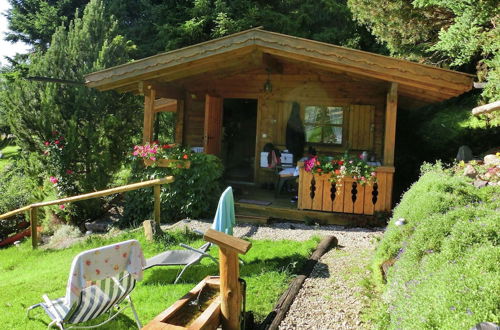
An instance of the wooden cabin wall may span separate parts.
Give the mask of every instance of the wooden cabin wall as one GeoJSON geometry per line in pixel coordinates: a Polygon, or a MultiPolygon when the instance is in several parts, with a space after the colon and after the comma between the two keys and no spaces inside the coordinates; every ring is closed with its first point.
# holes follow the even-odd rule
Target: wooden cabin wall
{"type": "MultiPolygon", "coordinates": [[[[273,180],[274,174],[271,170],[259,167],[260,153],[266,143],[272,143],[281,149],[285,149],[285,135],[287,122],[291,112],[292,103],[297,101],[300,105],[302,120],[304,116],[304,105],[318,105],[341,106],[346,110],[354,105],[371,106],[374,110],[373,150],[376,154],[378,159],[382,159],[384,128],[385,104],[387,86],[370,82],[356,80],[344,75],[329,73],[320,73],[308,70],[304,70],[292,65],[286,65],[283,69],[283,73],[269,75],[263,70],[257,70],[232,76],[227,78],[213,79],[208,83],[201,80],[186,87],[189,93],[203,95],[207,92],[227,98],[249,98],[258,99],[256,155],[256,182],[266,182],[273,180]],[[272,85],[272,92],[264,92],[263,87],[268,77],[272,85]]],[[[202,145],[203,127],[203,101],[199,101],[188,98],[186,104],[184,136],[186,143],[192,146],[202,145]]],[[[316,150],[321,154],[343,153],[347,147],[347,143],[342,146],[315,145],[316,150]]],[[[349,119],[348,111],[344,111],[344,122],[349,119]]],[[[344,129],[344,142],[349,137],[349,133],[344,129]]]]}
{"type": "Polygon", "coordinates": [[[203,146],[204,124],[204,120],[205,116],[204,111],[204,99],[197,98],[195,99],[190,96],[192,95],[187,95],[185,103],[184,117],[183,138],[183,144],[187,145],[191,147],[198,147],[203,146]]]}

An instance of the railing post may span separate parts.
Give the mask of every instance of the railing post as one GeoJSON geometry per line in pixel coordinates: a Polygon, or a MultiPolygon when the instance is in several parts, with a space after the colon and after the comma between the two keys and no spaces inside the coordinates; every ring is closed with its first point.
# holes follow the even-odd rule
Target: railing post
{"type": "Polygon", "coordinates": [[[161,185],[157,184],[155,184],[153,190],[154,188],[154,220],[158,226],[159,224],[160,226],[160,219],[161,199],[161,185]]]}
{"type": "Polygon", "coordinates": [[[38,245],[37,224],[38,207],[31,207],[29,211],[30,217],[31,229],[32,249],[36,249],[38,245]]]}

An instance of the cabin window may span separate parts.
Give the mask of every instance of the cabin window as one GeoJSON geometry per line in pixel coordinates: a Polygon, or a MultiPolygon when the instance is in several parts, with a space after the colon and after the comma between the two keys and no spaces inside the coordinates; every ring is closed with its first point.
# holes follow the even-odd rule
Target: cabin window
{"type": "Polygon", "coordinates": [[[313,143],[334,144],[341,145],[343,141],[343,107],[327,106],[305,106],[305,118],[304,123],[306,135],[306,142],[313,143]]]}

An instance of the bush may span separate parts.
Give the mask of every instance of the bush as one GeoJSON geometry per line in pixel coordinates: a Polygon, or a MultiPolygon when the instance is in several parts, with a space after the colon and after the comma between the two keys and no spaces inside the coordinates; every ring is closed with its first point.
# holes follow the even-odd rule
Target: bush
{"type": "MultiPolygon", "coordinates": [[[[170,222],[185,218],[197,218],[207,216],[211,213],[216,204],[221,192],[220,181],[223,169],[222,163],[218,157],[200,153],[190,154],[191,165],[189,169],[151,167],[144,167],[140,160],[133,162],[132,181],[136,182],[160,178],[171,175],[175,176],[175,182],[161,186],[161,214],[162,222],[170,222]]],[[[136,225],[147,219],[152,219],[153,205],[153,195],[151,187],[134,191],[127,193],[125,200],[125,209],[123,225],[136,225]]]]}
{"type": "Polygon", "coordinates": [[[427,166],[423,175],[404,195],[400,204],[396,208],[385,235],[378,247],[374,261],[374,281],[382,291],[383,307],[376,316],[379,326],[385,328],[469,328],[482,321],[499,322],[500,298],[497,294],[500,290],[500,273],[498,269],[500,254],[498,233],[500,229],[500,187],[490,186],[480,189],[473,187],[468,179],[462,176],[455,176],[438,166],[431,168],[427,166]],[[386,286],[382,282],[381,263],[390,258],[396,258],[396,263],[388,270],[386,286]],[[394,222],[404,217],[406,224],[402,226],[396,226],[394,222]]]}

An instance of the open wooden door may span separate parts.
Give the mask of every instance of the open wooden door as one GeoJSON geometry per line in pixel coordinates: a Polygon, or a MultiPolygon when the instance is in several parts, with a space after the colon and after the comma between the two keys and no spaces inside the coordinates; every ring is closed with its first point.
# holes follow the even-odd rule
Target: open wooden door
{"type": "Polygon", "coordinates": [[[205,109],[204,132],[204,149],[205,153],[209,154],[220,155],[221,149],[222,127],[223,103],[223,98],[206,94],[205,99],[205,109]]]}

